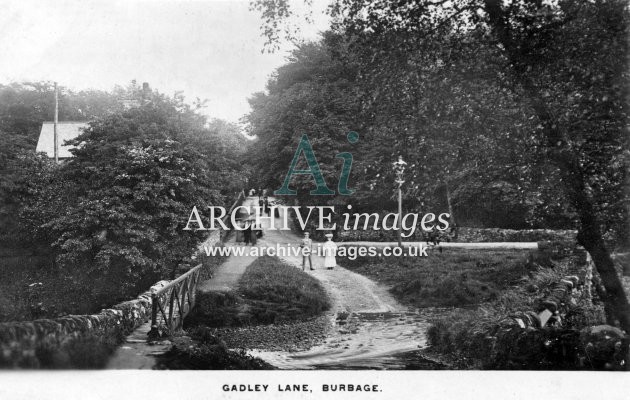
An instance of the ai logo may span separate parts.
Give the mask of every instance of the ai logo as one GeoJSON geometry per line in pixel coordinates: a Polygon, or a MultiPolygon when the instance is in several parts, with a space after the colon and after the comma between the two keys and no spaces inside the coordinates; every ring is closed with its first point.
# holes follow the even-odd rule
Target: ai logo
{"type": "MultiPolygon", "coordinates": [[[[289,188],[289,184],[293,175],[311,175],[315,182],[316,188],[309,193],[312,195],[334,195],[335,191],[329,189],[326,183],[314,154],[313,149],[307,135],[305,133],[302,137],[295,153],[284,181],[282,187],[274,192],[274,195],[297,195],[296,191],[289,188]],[[300,170],[296,169],[297,162],[303,152],[309,169],[300,170]]],[[[352,153],[347,152],[343,152],[336,155],[336,158],[342,159],[343,163],[337,190],[342,195],[350,195],[356,191],[347,187],[353,159],[352,153]]],[[[347,134],[347,141],[352,144],[358,142],[359,136],[357,132],[351,131],[347,134]]]]}

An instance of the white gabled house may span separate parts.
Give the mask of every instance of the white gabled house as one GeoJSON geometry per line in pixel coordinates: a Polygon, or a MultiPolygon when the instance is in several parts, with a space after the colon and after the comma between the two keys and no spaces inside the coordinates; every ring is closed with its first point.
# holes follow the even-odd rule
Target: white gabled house
{"type": "MultiPolygon", "coordinates": [[[[88,122],[70,121],[65,121],[57,123],[58,147],[58,158],[61,159],[73,157],[69,150],[76,147],[71,145],[64,145],[65,141],[76,138],[82,131],[82,129],[88,127],[88,122]]],[[[54,122],[43,122],[40,134],[36,148],[36,152],[45,152],[50,158],[54,158],[54,122]]]]}

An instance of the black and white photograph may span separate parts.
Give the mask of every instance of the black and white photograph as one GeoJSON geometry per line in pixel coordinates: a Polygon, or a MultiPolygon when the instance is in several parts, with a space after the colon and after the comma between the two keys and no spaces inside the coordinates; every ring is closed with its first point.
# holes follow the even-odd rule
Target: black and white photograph
{"type": "Polygon", "coordinates": [[[619,0],[0,0],[0,399],[227,399],[276,398],[420,399],[627,398],[630,388],[630,113],[630,2],[619,0]]]}

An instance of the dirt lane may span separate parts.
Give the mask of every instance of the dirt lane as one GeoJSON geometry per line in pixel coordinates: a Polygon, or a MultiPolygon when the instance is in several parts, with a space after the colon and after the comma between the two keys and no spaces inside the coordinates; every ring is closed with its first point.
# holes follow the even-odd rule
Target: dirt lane
{"type": "MultiPolygon", "coordinates": [[[[332,270],[328,270],[323,267],[323,258],[313,254],[312,258],[315,271],[306,271],[319,280],[331,298],[332,304],[331,310],[327,314],[331,328],[324,343],[305,351],[291,352],[255,350],[250,353],[280,368],[291,369],[303,369],[324,368],[328,369],[349,368],[405,368],[405,361],[397,356],[425,347],[426,341],[427,317],[397,302],[384,286],[340,266],[332,270]]],[[[290,231],[268,230],[259,244],[275,248],[276,244],[298,246],[302,238],[290,231]]],[[[301,268],[302,256],[279,257],[291,265],[301,268]]],[[[279,219],[275,226],[280,226],[279,219]]]]}

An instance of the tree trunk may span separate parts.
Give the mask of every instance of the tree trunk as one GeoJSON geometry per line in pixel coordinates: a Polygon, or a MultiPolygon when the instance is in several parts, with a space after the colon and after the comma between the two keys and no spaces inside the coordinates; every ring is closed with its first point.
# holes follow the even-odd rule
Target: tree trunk
{"type": "Polygon", "coordinates": [[[597,294],[603,303],[606,323],[614,326],[616,323],[615,311],[611,308],[609,303],[605,301],[606,297],[606,291],[602,283],[602,281],[599,275],[593,275],[592,280],[593,278],[593,286],[597,294]]]}
{"type": "Polygon", "coordinates": [[[508,24],[509,19],[503,8],[503,2],[499,0],[484,0],[484,8],[488,15],[489,23],[504,49],[506,55],[512,66],[520,65],[520,68],[513,68],[514,77],[523,88],[532,108],[543,126],[545,138],[552,151],[552,160],[562,172],[565,189],[579,216],[580,227],[578,231],[578,241],[590,254],[602,281],[605,291],[603,300],[608,309],[612,310],[622,329],[630,334],[630,307],[622,285],[609,252],[605,245],[599,222],[590,199],[586,193],[586,185],[585,176],[576,155],[568,144],[567,140],[555,124],[555,120],[539,90],[527,75],[526,69],[519,58],[519,43],[512,39],[508,24]]]}
{"type": "Polygon", "coordinates": [[[445,187],[445,191],[448,208],[449,213],[450,217],[450,222],[451,228],[454,233],[453,239],[457,241],[457,227],[455,215],[452,203],[448,181],[445,180],[444,183],[445,187]]]}
{"type": "Polygon", "coordinates": [[[621,328],[630,334],[630,305],[625,294],[624,290],[609,251],[606,247],[601,232],[590,203],[583,194],[578,196],[576,207],[579,211],[581,226],[578,232],[578,243],[582,245],[590,254],[600,277],[604,290],[597,291],[599,295],[606,304],[607,318],[610,322],[611,316],[607,314],[613,313],[621,328]]]}

